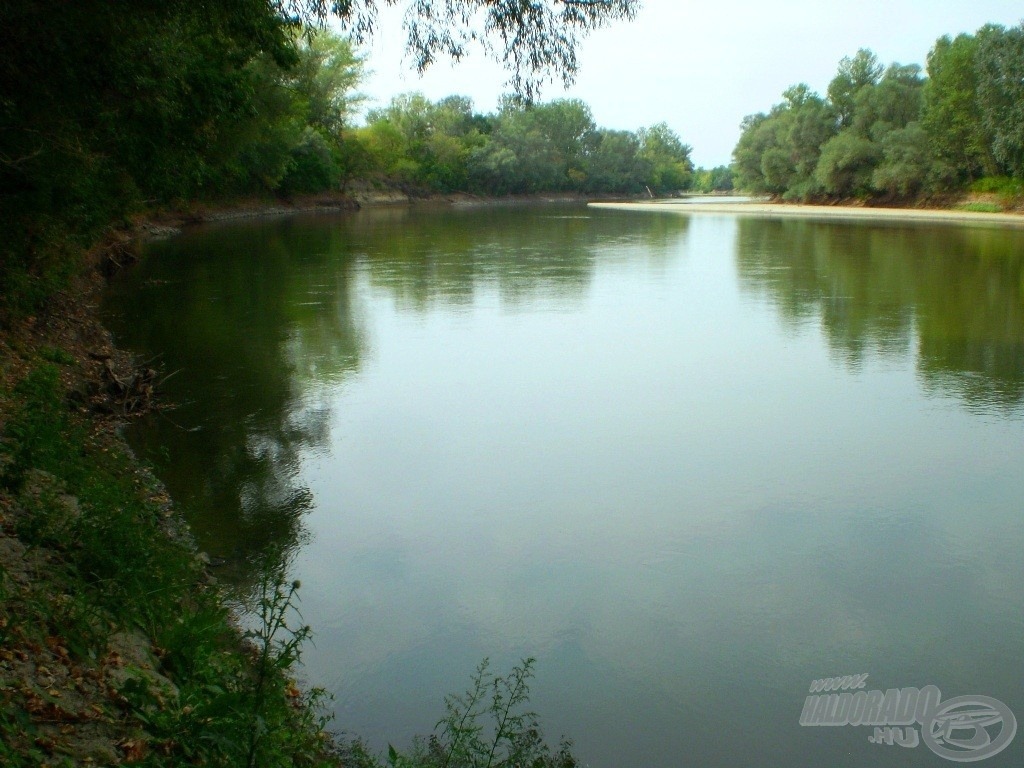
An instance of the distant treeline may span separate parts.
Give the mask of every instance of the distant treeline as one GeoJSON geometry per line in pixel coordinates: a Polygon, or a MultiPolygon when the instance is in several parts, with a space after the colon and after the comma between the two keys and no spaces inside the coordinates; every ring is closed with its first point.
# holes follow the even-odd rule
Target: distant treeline
{"type": "Polygon", "coordinates": [[[475,114],[471,100],[455,95],[432,103],[420,94],[407,94],[394,98],[387,107],[369,112],[365,126],[344,135],[344,140],[361,158],[349,168],[355,174],[421,190],[443,192],[463,191],[488,195],[524,194],[551,191],[591,193],[668,193],[688,188],[695,182],[689,147],[664,123],[633,132],[598,128],[586,103],[573,98],[529,105],[510,97],[504,98],[495,114],[475,114]]]}
{"type": "Polygon", "coordinates": [[[987,25],[972,35],[939,38],[928,57],[926,75],[918,65],[882,65],[872,52],[863,48],[853,57],[843,58],[824,98],[802,83],[788,89],[772,111],[745,117],[733,164],[737,187],[795,200],[860,197],[914,198],[962,190],[973,184],[976,191],[1000,192],[1011,197],[1024,195],[1024,57],[1024,24],[1015,28],[987,25]]]}

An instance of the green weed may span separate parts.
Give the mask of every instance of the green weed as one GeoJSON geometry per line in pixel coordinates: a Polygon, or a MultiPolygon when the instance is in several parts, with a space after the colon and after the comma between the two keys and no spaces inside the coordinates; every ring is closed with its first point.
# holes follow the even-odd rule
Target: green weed
{"type": "MultiPolygon", "coordinates": [[[[326,693],[314,688],[303,710],[281,711],[279,702],[288,700],[289,696],[302,696],[291,679],[295,667],[300,663],[303,644],[311,637],[311,628],[303,622],[297,606],[299,581],[287,582],[287,561],[264,573],[259,585],[255,614],[256,626],[245,634],[256,650],[254,681],[247,692],[251,709],[249,713],[249,746],[245,763],[248,768],[275,764],[289,753],[295,745],[290,742],[288,727],[295,714],[303,711],[307,716],[315,712],[326,693]]],[[[306,730],[321,731],[327,725],[324,717],[319,721],[306,723],[306,730]]]]}
{"type": "Polygon", "coordinates": [[[42,347],[39,352],[40,356],[45,360],[49,362],[67,366],[75,365],[77,360],[65,350],[54,347],[42,347]]]}
{"type": "Polygon", "coordinates": [[[957,207],[962,211],[988,213],[998,213],[1004,210],[1003,206],[995,203],[976,201],[963,204],[957,207]]]}
{"type": "Polygon", "coordinates": [[[529,681],[533,676],[534,659],[528,657],[506,675],[497,676],[490,672],[488,659],[484,659],[472,675],[470,687],[463,693],[445,697],[445,715],[438,723],[433,734],[426,741],[419,739],[407,753],[390,746],[385,762],[371,754],[359,743],[352,745],[349,761],[360,768],[491,768],[513,768],[521,766],[532,768],[575,768],[577,763],[571,752],[571,743],[563,739],[555,750],[546,743],[536,714],[529,709],[529,681]]]}
{"type": "MultiPolygon", "coordinates": [[[[157,651],[154,674],[130,677],[118,691],[131,717],[143,727],[149,747],[146,764],[169,767],[183,762],[230,766],[316,765],[324,758],[322,690],[302,694],[290,679],[311,630],[294,622],[298,586],[285,580],[284,565],[269,575],[256,613],[258,622],[247,638],[240,637],[217,590],[204,585],[191,549],[168,536],[147,478],[131,455],[115,441],[94,435],[86,418],[68,408],[56,366],[45,362],[18,384],[1,446],[0,483],[17,508],[11,525],[28,548],[46,547],[46,573],[36,573],[39,588],[10,601],[8,579],[0,578],[0,637],[7,637],[10,614],[19,616],[19,626],[38,639],[57,634],[75,657],[90,663],[106,652],[114,630],[142,629],[157,651]]],[[[22,715],[3,711],[0,728],[23,733],[30,723],[22,715]]],[[[21,757],[0,762],[17,766],[22,757],[33,763],[21,738],[21,757]]]]}

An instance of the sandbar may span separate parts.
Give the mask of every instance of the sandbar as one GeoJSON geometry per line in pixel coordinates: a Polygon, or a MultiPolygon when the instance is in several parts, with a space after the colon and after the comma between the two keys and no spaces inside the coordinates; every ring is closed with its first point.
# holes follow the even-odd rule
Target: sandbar
{"type": "Polygon", "coordinates": [[[590,202],[591,207],[625,210],[669,212],[676,214],[696,215],[723,214],[771,218],[795,218],[829,220],[854,220],[921,221],[1024,228],[1024,215],[1013,213],[988,213],[947,209],[884,208],[811,205],[758,202],[688,202],[677,200],[643,202],[590,202]]]}

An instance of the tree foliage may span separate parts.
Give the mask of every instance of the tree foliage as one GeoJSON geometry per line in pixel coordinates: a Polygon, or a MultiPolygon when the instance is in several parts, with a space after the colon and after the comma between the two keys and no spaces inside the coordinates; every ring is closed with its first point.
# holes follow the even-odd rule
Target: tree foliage
{"type": "Polygon", "coordinates": [[[979,31],[976,58],[978,73],[977,97],[979,102],[983,129],[991,139],[992,154],[999,167],[1009,175],[1024,179],[1024,24],[1008,30],[995,26],[988,26],[979,31]]]}
{"type": "Polygon", "coordinates": [[[874,53],[867,49],[860,49],[853,57],[845,57],[840,61],[837,74],[828,87],[827,96],[837,113],[840,124],[845,127],[852,123],[857,97],[862,90],[876,84],[883,73],[883,67],[874,53]]]}
{"type": "Polygon", "coordinates": [[[249,130],[262,94],[256,61],[266,59],[283,68],[295,63],[296,53],[289,25],[262,0],[225,0],[200,6],[180,0],[142,0],[131,4],[84,0],[58,8],[29,0],[11,0],[0,5],[0,23],[6,34],[0,53],[0,221],[4,236],[0,249],[0,289],[7,305],[36,303],[58,284],[61,275],[74,268],[72,254],[92,240],[100,229],[142,200],[167,200],[196,194],[234,178],[254,132],[249,130]]]}
{"type": "Polygon", "coordinates": [[[770,112],[746,117],[734,155],[734,168],[740,188],[795,199],[886,196],[903,199],[954,190],[982,176],[1024,177],[1024,25],[1009,29],[989,24],[974,35],[939,38],[928,57],[927,79],[917,65],[892,64],[885,68],[872,52],[862,48],[854,56],[843,58],[823,100],[804,85],[793,86],[770,112]]]}
{"type": "Polygon", "coordinates": [[[970,180],[985,173],[995,173],[995,162],[991,155],[991,142],[983,126],[977,93],[978,85],[978,72],[975,63],[978,41],[974,36],[962,34],[953,39],[947,36],[939,39],[928,56],[927,68],[928,80],[925,89],[921,122],[931,142],[935,159],[957,169],[957,174],[965,180],[970,180]]]}
{"type": "Polygon", "coordinates": [[[563,192],[598,193],[640,193],[648,186],[653,192],[670,193],[690,187],[693,171],[689,148],[670,127],[663,123],[633,132],[602,129],[596,125],[588,105],[577,99],[560,99],[545,103],[531,103],[513,96],[503,99],[496,114],[475,114],[471,100],[456,95],[433,103],[419,93],[395,96],[387,106],[368,113],[366,126],[356,134],[372,157],[377,178],[421,192],[466,192],[494,195],[563,192]]]}
{"type": "Polygon", "coordinates": [[[680,138],[666,123],[662,122],[638,132],[640,147],[636,155],[647,164],[645,185],[651,189],[661,192],[686,189],[691,185],[694,167],[690,159],[691,147],[683,143],[680,138]]]}
{"type": "Polygon", "coordinates": [[[734,153],[737,182],[740,187],[755,192],[764,192],[792,197],[804,197],[815,193],[818,188],[815,172],[823,146],[835,135],[837,119],[833,107],[803,84],[788,89],[784,94],[784,101],[773,108],[770,114],[753,116],[744,121],[742,136],[734,153]]]}
{"type": "Polygon", "coordinates": [[[510,75],[508,84],[514,92],[531,101],[538,97],[542,84],[557,77],[567,86],[573,82],[578,70],[577,47],[588,33],[615,20],[633,20],[639,8],[639,0],[333,0],[272,0],[282,13],[299,18],[322,21],[333,15],[340,19],[346,33],[361,43],[375,34],[380,6],[402,8],[406,48],[417,70],[422,73],[441,57],[460,61],[477,48],[485,55],[501,63],[510,75]]]}

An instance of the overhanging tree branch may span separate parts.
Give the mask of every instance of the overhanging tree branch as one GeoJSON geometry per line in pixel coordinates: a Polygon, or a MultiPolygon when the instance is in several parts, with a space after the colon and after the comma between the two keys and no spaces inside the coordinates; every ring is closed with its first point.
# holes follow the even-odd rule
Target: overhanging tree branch
{"type": "Polygon", "coordinates": [[[640,0],[335,0],[271,0],[280,15],[309,24],[323,24],[331,15],[341,20],[345,32],[358,42],[364,42],[376,34],[379,6],[404,8],[403,27],[406,35],[405,46],[417,71],[422,73],[441,57],[460,62],[474,46],[509,70],[509,84],[517,95],[529,101],[536,97],[542,85],[557,78],[567,85],[573,82],[578,70],[577,50],[582,39],[591,31],[617,20],[633,20],[640,6],[640,0]]]}

